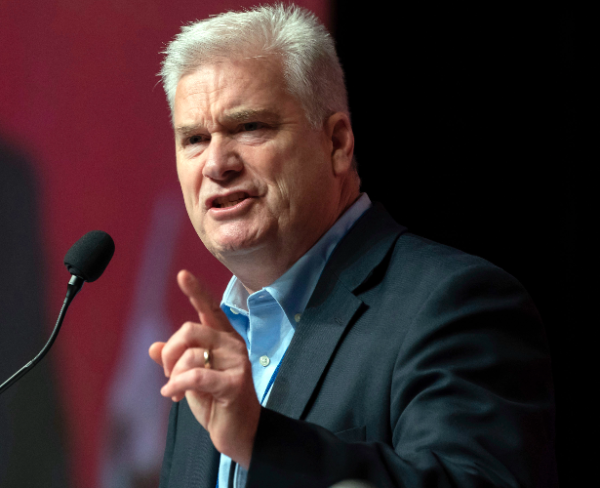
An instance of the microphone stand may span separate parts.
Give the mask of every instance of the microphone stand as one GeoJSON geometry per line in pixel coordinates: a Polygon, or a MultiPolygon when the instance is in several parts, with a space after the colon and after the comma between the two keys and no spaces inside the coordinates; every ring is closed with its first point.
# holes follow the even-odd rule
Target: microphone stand
{"type": "Polygon", "coordinates": [[[68,307],[76,295],[82,287],[84,283],[84,279],[73,274],[68,284],[66,296],[62,306],[55,326],[47,342],[40,352],[30,361],[26,364],[8,379],[0,385],[0,395],[34,367],[45,355],[53,344],[58,334],[68,307]]]}

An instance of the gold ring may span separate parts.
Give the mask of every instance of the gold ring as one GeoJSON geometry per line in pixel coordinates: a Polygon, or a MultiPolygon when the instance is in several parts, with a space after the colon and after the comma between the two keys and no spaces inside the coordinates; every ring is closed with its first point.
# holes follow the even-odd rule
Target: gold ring
{"type": "Polygon", "coordinates": [[[211,361],[211,355],[209,350],[207,349],[205,350],[204,351],[204,368],[206,369],[210,369],[212,368],[211,361]]]}

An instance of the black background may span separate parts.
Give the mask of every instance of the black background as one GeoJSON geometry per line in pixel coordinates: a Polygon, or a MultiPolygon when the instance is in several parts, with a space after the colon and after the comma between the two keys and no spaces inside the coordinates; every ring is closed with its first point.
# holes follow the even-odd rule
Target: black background
{"type": "Polygon", "coordinates": [[[561,487],[587,486],[590,482],[591,453],[588,449],[597,429],[588,419],[597,376],[591,353],[597,320],[591,312],[595,294],[590,276],[593,226],[591,165],[593,161],[587,144],[592,134],[591,118],[585,114],[589,96],[585,87],[596,56],[588,59],[585,52],[592,43],[580,14],[547,6],[537,9],[499,7],[483,2],[476,8],[466,5],[385,7],[341,0],[334,2],[333,32],[346,76],[356,140],[355,152],[364,189],[374,201],[382,201],[395,218],[413,232],[485,258],[514,274],[530,292],[544,320],[552,354],[557,410],[556,450],[561,487]]]}

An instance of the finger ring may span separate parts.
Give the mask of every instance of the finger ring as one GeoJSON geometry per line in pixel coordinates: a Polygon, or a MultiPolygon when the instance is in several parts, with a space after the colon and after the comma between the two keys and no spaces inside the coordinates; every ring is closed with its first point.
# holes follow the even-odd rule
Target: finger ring
{"type": "Polygon", "coordinates": [[[213,368],[212,367],[211,362],[211,355],[209,350],[207,349],[205,350],[204,351],[204,368],[209,369],[213,368]]]}

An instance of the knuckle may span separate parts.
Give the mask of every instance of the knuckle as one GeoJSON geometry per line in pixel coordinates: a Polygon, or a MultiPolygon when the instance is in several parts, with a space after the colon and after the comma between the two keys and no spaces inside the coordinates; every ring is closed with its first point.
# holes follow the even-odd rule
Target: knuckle
{"type": "Polygon", "coordinates": [[[194,348],[193,353],[193,357],[192,359],[194,363],[203,367],[204,365],[204,350],[199,348],[194,348]]]}
{"type": "Polygon", "coordinates": [[[195,325],[192,321],[187,321],[182,325],[181,329],[184,335],[187,336],[191,335],[194,331],[195,329],[195,325]]]}
{"type": "Polygon", "coordinates": [[[180,359],[179,364],[180,362],[182,366],[187,366],[193,362],[194,357],[194,353],[193,349],[187,348],[183,353],[180,359]]]}
{"type": "Polygon", "coordinates": [[[195,348],[189,347],[191,348],[186,349],[182,356],[181,360],[181,364],[183,368],[189,369],[199,364],[203,364],[203,357],[200,349],[193,347],[195,348]],[[200,359],[202,359],[202,363],[200,363],[200,359]]]}
{"type": "Polygon", "coordinates": [[[195,368],[193,372],[193,381],[196,386],[200,386],[202,385],[204,376],[203,375],[203,371],[199,368],[195,368]]]}

